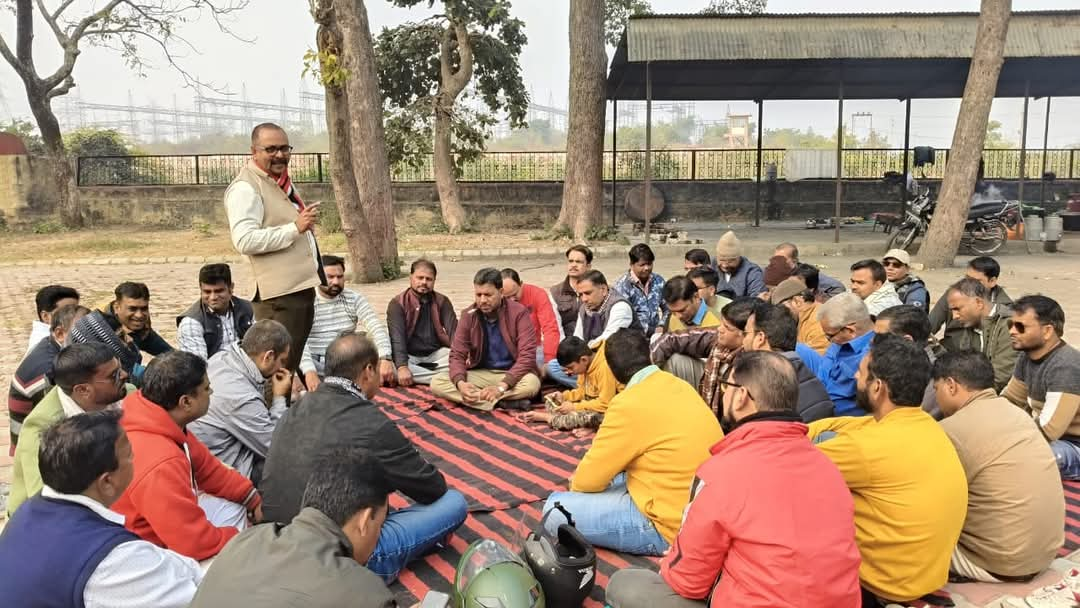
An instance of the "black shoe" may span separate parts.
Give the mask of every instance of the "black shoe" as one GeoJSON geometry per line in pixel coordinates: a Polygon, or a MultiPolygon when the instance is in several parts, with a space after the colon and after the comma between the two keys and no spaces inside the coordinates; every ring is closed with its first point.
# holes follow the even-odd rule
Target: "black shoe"
{"type": "Polygon", "coordinates": [[[497,403],[496,407],[501,409],[513,411],[527,411],[532,409],[532,404],[530,399],[518,399],[516,400],[502,400],[497,403]]]}

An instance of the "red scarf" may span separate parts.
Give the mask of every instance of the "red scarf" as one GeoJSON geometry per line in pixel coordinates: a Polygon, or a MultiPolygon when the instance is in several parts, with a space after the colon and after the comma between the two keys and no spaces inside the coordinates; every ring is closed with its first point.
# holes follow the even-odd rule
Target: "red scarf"
{"type": "Polygon", "coordinates": [[[293,187],[287,168],[282,172],[281,176],[276,179],[276,182],[286,195],[288,197],[298,206],[299,211],[304,211],[305,205],[298,193],[293,187]]]}

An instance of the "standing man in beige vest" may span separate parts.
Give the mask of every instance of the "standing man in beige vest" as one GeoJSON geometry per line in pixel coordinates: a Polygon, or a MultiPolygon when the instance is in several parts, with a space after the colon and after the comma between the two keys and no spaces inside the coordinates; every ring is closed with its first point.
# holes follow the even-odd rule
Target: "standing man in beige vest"
{"type": "MultiPolygon", "coordinates": [[[[256,292],[252,300],[256,320],[273,319],[287,327],[293,344],[304,344],[313,325],[315,287],[326,283],[313,230],[317,220],[319,202],[305,204],[289,179],[288,168],[292,147],[284,130],[274,123],[262,123],[252,130],[251,160],[240,171],[226,191],[224,199],[233,244],[238,252],[248,257],[254,271],[256,292]]],[[[290,351],[289,370],[297,370],[303,349],[295,348],[290,351]]]]}

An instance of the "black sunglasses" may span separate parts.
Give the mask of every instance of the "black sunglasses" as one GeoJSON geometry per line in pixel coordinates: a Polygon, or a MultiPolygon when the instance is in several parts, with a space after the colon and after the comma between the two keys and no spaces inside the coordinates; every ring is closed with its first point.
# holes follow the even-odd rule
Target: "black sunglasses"
{"type": "MultiPolygon", "coordinates": [[[[1007,325],[1010,330],[1015,329],[1018,334],[1024,334],[1029,326],[1028,326],[1023,323],[1010,320],[1007,323],[1007,325]]],[[[1035,328],[1040,327],[1048,324],[1035,324],[1029,327],[1035,328]]]]}

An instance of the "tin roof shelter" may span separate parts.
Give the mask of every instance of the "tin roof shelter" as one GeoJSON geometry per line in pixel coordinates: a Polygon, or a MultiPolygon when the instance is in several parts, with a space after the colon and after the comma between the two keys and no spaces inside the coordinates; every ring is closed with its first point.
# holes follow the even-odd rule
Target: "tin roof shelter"
{"type": "MultiPolygon", "coordinates": [[[[618,100],[645,100],[647,128],[646,180],[651,182],[651,101],[656,100],[751,100],[758,103],[758,183],[761,179],[762,102],[766,100],[811,100],[838,99],[838,133],[842,133],[844,99],[906,99],[905,150],[910,146],[910,99],[962,98],[975,41],[978,13],[899,13],[889,14],[648,15],[632,17],[612,60],[607,83],[607,97],[617,104],[618,100]]],[[[1010,20],[1004,60],[996,97],[1024,97],[1024,138],[1026,144],[1027,100],[1031,97],[1080,96],[1080,11],[1014,12],[1010,20]]],[[[840,215],[841,185],[838,173],[836,216],[840,215]]],[[[838,157],[843,137],[838,137],[838,157]]]]}

